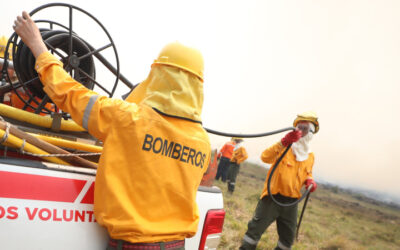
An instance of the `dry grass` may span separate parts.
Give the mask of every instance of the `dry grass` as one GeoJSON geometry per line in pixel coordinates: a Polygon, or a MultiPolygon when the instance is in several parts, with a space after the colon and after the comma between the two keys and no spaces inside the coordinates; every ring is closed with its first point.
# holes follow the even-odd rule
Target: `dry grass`
{"type": "MultiPolygon", "coordinates": [[[[377,249],[400,249],[400,211],[375,202],[371,203],[357,199],[348,193],[319,185],[318,190],[312,194],[308,203],[299,234],[299,239],[291,249],[313,249],[336,250],[358,249],[362,250],[377,249]]],[[[218,181],[213,184],[220,187],[224,195],[224,203],[226,214],[222,239],[218,249],[238,249],[242,239],[247,229],[247,224],[252,216],[264,184],[267,170],[253,164],[245,163],[241,167],[236,184],[236,189],[233,195],[229,194],[225,183],[218,181]]],[[[273,223],[263,235],[256,249],[272,249],[276,246],[277,238],[276,227],[273,223]]],[[[302,202],[299,206],[299,215],[303,204],[302,202]]]]}

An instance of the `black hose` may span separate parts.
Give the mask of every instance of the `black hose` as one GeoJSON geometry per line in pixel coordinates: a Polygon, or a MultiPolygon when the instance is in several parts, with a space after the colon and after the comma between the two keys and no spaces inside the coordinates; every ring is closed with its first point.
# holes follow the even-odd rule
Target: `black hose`
{"type": "Polygon", "coordinates": [[[267,188],[269,196],[274,202],[280,206],[287,207],[295,205],[302,201],[309,193],[311,189],[307,189],[303,195],[302,194],[301,198],[291,203],[282,203],[276,200],[272,194],[270,190],[270,186],[272,177],[279,164],[283,158],[289,150],[292,144],[290,144],[281,155],[275,163],[270,172],[267,183],[267,188]]]}
{"type": "Polygon", "coordinates": [[[232,137],[251,138],[257,137],[261,137],[268,136],[280,133],[286,131],[290,130],[294,130],[296,128],[292,127],[284,128],[282,129],[269,132],[262,133],[256,134],[244,134],[228,133],[217,131],[204,127],[205,130],[209,133],[221,136],[232,137]]]}
{"type": "MultiPolygon", "coordinates": [[[[45,113],[50,114],[54,111],[48,109],[45,104],[50,101],[50,100],[43,90],[43,86],[34,68],[35,63],[35,59],[29,48],[21,40],[17,43],[18,36],[15,32],[9,40],[7,47],[11,42],[14,44],[12,52],[13,59],[13,63],[15,66],[15,72],[19,80],[17,84],[10,82],[10,86],[14,89],[16,94],[25,104],[24,109],[29,107],[36,111],[34,113],[45,113]],[[25,94],[28,95],[29,100],[21,96],[20,91],[16,90],[21,87],[24,89],[25,94]]],[[[66,39],[69,35],[67,31],[44,29],[40,29],[43,40],[49,48],[50,51],[60,56],[61,60],[70,72],[74,71],[73,77],[89,89],[93,89],[94,86],[93,79],[95,79],[95,68],[93,58],[89,56],[83,59],[79,63],[79,70],[76,70],[77,67],[68,66],[70,63],[65,55],[68,49],[68,45],[66,39]],[[65,54],[55,51],[56,48],[64,52],[65,54]]],[[[90,53],[90,49],[85,41],[73,34],[72,38],[74,42],[74,55],[78,56],[90,53]]],[[[69,118],[68,114],[63,112],[63,118],[69,118]]]]}
{"type": "Polygon", "coordinates": [[[298,236],[300,227],[302,220],[307,204],[310,194],[311,193],[308,193],[305,200],[302,210],[297,226],[296,233],[296,240],[298,240],[298,236]]]}
{"type": "MultiPolygon", "coordinates": [[[[286,154],[289,150],[291,146],[291,144],[290,144],[281,155],[275,163],[271,170],[270,174],[268,178],[267,185],[268,193],[271,199],[277,204],[284,207],[287,207],[295,205],[302,201],[309,193],[310,192],[309,188],[302,196],[302,197],[294,202],[290,203],[282,203],[276,200],[271,193],[270,188],[271,181],[273,174],[281,161],[286,154]]],[[[284,128],[282,129],[269,132],[262,133],[256,134],[244,134],[228,133],[217,131],[207,128],[203,128],[208,132],[212,134],[229,137],[235,137],[250,138],[267,136],[279,133],[290,130],[295,130],[295,128],[293,127],[284,128]]]]}
{"type": "MultiPolygon", "coordinates": [[[[37,97],[42,98],[46,95],[42,88],[43,87],[34,68],[35,60],[29,49],[21,40],[18,45],[18,49],[14,61],[17,66],[16,73],[17,71],[21,83],[27,82],[35,78],[38,78],[25,86],[37,97]]],[[[53,30],[46,30],[42,29],[41,34],[45,43],[66,53],[68,50],[68,41],[67,39],[69,35],[67,31],[53,30]]],[[[94,84],[90,78],[95,79],[95,75],[94,62],[92,57],[88,57],[80,61],[79,68],[90,77],[86,77],[85,75],[79,74],[72,75],[75,79],[89,89],[93,89],[94,84]]],[[[91,51],[88,47],[86,42],[73,34],[74,48],[74,52],[78,56],[85,55],[91,51]]],[[[69,65],[69,62],[64,60],[61,58],[64,64],[69,65]]],[[[72,70],[72,67],[68,70],[72,70]]]]}

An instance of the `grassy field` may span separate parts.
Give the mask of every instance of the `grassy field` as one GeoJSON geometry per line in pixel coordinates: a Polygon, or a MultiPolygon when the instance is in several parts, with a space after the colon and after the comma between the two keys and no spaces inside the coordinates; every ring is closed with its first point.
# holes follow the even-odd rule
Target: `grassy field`
{"type": "MultiPolygon", "coordinates": [[[[400,209],[393,208],[378,202],[372,202],[358,195],[352,195],[338,188],[319,185],[317,191],[310,196],[300,229],[298,240],[291,249],[323,249],[327,250],[344,249],[400,249],[400,209]]],[[[243,163],[236,182],[236,190],[232,196],[227,191],[226,183],[218,181],[213,184],[220,187],[224,195],[224,205],[226,213],[222,239],[218,249],[238,249],[241,241],[247,229],[247,223],[251,219],[261,192],[267,172],[264,168],[248,163],[243,163]]],[[[262,236],[257,249],[273,249],[276,245],[278,238],[274,222],[262,236]]],[[[303,201],[299,206],[299,216],[303,205],[303,201]]]]}

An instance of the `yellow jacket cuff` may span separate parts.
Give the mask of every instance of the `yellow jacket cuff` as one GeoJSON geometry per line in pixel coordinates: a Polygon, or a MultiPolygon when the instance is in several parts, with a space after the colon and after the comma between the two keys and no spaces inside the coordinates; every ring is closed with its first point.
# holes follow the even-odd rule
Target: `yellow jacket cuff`
{"type": "Polygon", "coordinates": [[[39,75],[40,76],[45,69],[49,66],[53,64],[57,64],[63,67],[63,63],[59,60],[53,55],[48,51],[42,53],[36,58],[35,69],[39,75]]]}

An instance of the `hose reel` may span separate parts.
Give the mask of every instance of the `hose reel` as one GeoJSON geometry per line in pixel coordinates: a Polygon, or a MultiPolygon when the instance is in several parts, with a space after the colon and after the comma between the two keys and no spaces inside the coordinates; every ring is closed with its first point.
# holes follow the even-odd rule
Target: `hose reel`
{"type": "MultiPolygon", "coordinates": [[[[59,3],[52,3],[37,8],[30,12],[30,16],[34,19],[37,13],[50,8],[67,9],[68,13],[68,18],[66,26],[60,22],[40,19],[35,21],[39,28],[44,42],[51,53],[60,59],[64,66],[64,69],[76,80],[85,86],[90,89],[98,88],[111,98],[114,94],[120,79],[130,88],[134,87],[127,79],[120,74],[120,70],[118,54],[114,43],[109,33],[101,23],[91,14],[80,8],[69,4],[59,3]],[[88,39],[84,39],[74,31],[74,18],[76,13],[90,19],[96,25],[100,26],[107,38],[106,44],[100,47],[96,48],[90,44],[88,39]],[[105,85],[99,83],[96,79],[96,65],[99,61],[104,66],[114,75],[115,79],[114,83],[105,85]],[[116,66],[112,65],[100,52],[112,47],[112,55],[116,66]],[[44,25],[48,27],[40,27],[44,25]]],[[[58,113],[65,119],[70,118],[69,114],[62,111],[52,104],[50,109],[48,104],[53,102],[43,90],[43,86],[34,68],[35,64],[35,59],[29,48],[20,40],[17,34],[13,33],[9,39],[6,48],[5,60],[2,71],[2,82],[7,78],[9,85],[0,87],[2,95],[8,90],[12,90],[24,104],[23,109],[33,109],[36,114],[44,113],[52,115],[58,113]],[[7,71],[8,50],[11,45],[12,62],[18,81],[11,81],[7,71]]]]}
{"type": "MultiPolygon", "coordinates": [[[[67,72],[70,72],[74,79],[78,81],[88,88],[93,90],[94,84],[91,79],[95,79],[95,67],[92,55],[88,56],[80,60],[79,58],[91,52],[89,48],[84,41],[74,34],[72,35],[73,47],[72,55],[65,56],[61,54],[60,50],[63,52],[68,53],[69,43],[69,35],[67,32],[59,30],[41,29],[41,35],[47,46],[55,49],[57,55],[62,55],[61,59],[67,72]]],[[[19,80],[22,85],[29,89],[33,96],[43,99],[46,95],[42,88],[43,86],[38,77],[38,75],[34,68],[35,63],[35,59],[27,46],[20,40],[17,46],[19,48],[14,57],[14,66],[19,80]]]]}

